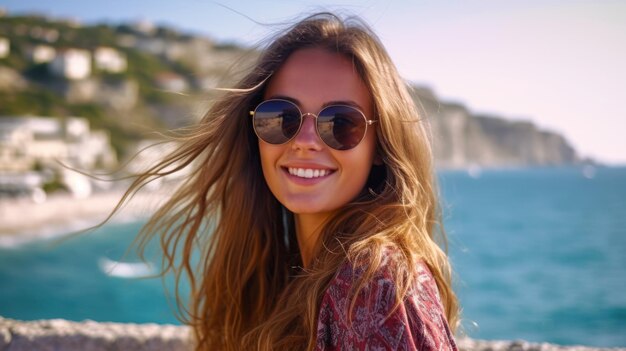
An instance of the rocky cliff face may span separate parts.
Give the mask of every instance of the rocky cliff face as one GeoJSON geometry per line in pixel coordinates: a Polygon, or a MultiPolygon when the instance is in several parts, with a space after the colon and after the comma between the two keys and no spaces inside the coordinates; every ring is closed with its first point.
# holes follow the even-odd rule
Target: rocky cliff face
{"type": "Polygon", "coordinates": [[[540,130],[530,122],[511,121],[498,117],[473,115],[464,105],[440,101],[428,88],[415,88],[413,96],[416,103],[431,125],[436,163],[439,168],[464,168],[477,166],[490,168],[540,166],[554,166],[575,164],[581,162],[580,158],[572,146],[559,134],[540,130]]]}

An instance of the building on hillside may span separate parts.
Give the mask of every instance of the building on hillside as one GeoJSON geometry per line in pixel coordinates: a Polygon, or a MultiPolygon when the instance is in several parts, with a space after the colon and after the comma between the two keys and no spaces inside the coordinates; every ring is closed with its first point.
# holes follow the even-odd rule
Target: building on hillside
{"type": "Polygon", "coordinates": [[[84,79],[90,76],[91,72],[91,55],[89,51],[85,50],[71,48],[73,49],[68,49],[60,50],[50,64],[50,70],[53,75],[71,80],[77,80],[84,79]]]}
{"type": "Polygon", "coordinates": [[[109,134],[103,131],[91,131],[87,119],[72,117],[61,119],[38,117],[1,117],[0,122],[0,197],[30,196],[34,201],[45,201],[44,184],[57,177],[71,194],[76,197],[87,197],[93,192],[92,181],[87,177],[70,169],[92,170],[102,167],[113,167],[117,162],[116,155],[109,142],[109,134]]]}
{"type": "Polygon", "coordinates": [[[58,18],[57,23],[66,25],[72,28],[81,28],[82,26],[82,21],[77,18],[62,18],[64,19],[59,19],[58,18]]]}
{"type": "Polygon", "coordinates": [[[0,120],[0,172],[25,172],[35,167],[34,160],[27,152],[26,147],[33,139],[33,132],[29,129],[27,124],[23,123],[13,123],[8,121],[0,120]]]}
{"type": "Polygon", "coordinates": [[[40,167],[56,169],[60,167],[60,163],[81,169],[93,169],[101,167],[110,167],[116,164],[117,160],[115,153],[110,144],[108,134],[103,131],[90,131],[89,123],[85,118],[71,117],[60,119],[48,117],[1,117],[0,122],[0,171],[11,172],[26,172],[40,167]]]}
{"type": "MultiPolygon", "coordinates": [[[[29,84],[22,74],[19,71],[7,66],[0,64],[0,92],[18,92],[23,91],[27,88],[29,84]]],[[[7,100],[5,94],[4,102],[7,103],[12,99],[7,100]]]]}
{"type": "Polygon", "coordinates": [[[1,172],[0,175],[0,197],[30,197],[34,202],[39,203],[45,202],[47,197],[45,192],[43,189],[45,183],[49,181],[50,175],[37,172],[12,173],[1,172]]]}
{"type": "Polygon", "coordinates": [[[138,40],[136,36],[132,34],[118,34],[117,37],[117,45],[118,45],[125,48],[135,48],[137,45],[138,40]]]}
{"type": "Polygon", "coordinates": [[[32,38],[41,40],[45,41],[49,43],[53,43],[57,41],[59,37],[59,32],[57,29],[40,27],[41,26],[36,26],[31,28],[29,33],[32,38]]]}
{"type": "Polygon", "coordinates": [[[153,22],[146,20],[141,20],[131,24],[131,28],[137,32],[140,33],[147,35],[153,35],[155,34],[157,29],[153,22]]]}
{"type": "Polygon", "coordinates": [[[193,81],[192,81],[195,88],[205,91],[210,91],[218,87],[220,82],[220,75],[215,75],[208,74],[194,77],[193,81]]]}
{"type": "Polygon", "coordinates": [[[121,53],[117,50],[109,47],[98,47],[94,52],[94,60],[96,68],[110,73],[117,73],[124,72],[127,68],[127,61],[125,55],[121,53]]]}
{"type": "Polygon", "coordinates": [[[165,39],[148,37],[148,38],[137,38],[136,48],[141,51],[154,55],[159,55],[161,56],[165,54],[167,45],[165,39]]]}
{"type": "Polygon", "coordinates": [[[29,31],[29,27],[23,24],[18,24],[12,27],[12,29],[14,34],[18,36],[25,36],[27,35],[29,31]]]}
{"type": "Polygon", "coordinates": [[[57,42],[60,35],[58,30],[54,29],[46,29],[43,34],[42,39],[50,43],[54,43],[57,42]]]}
{"type": "Polygon", "coordinates": [[[155,83],[158,88],[165,90],[169,92],[182,92],[188,89],[188,84],[185,78],[175,73],[171,72],[160,72],[155,77],[155,83]]]}
{"type": "Polygon", "coordinates": [[[184,43],[174,40],[169,40],[166,44],[162,53],[165,58],[170,61],[179,61],[184,58],[187,53],[187,48],[184,43]]]}
{"type": "Polygon", "coordinates": [[[9,56],[10,50],[10,42],[8,38],[0,37],[0,58],[4,58],[9,56]]]}
{"type": "Polygon", "coordinates": [[[56,54],[56,50],[52,46],[46,45],[34,45],[26,49],[26,56],[28,60],[36,64],[51,62],[55,58],[56,54]]]}
{"type": "Polygon", "coordinates": [[[175,56],[169,55],[174,58],[174,59],[183,63],[197,72],[203,73],[208,72],[202,68],[204,68],[204,61],[212,61],[213,45],[210,41],[203,38],[195,37],[189,37],[179,41],[179,53],[175,56]]]}
{"type": "MultiPolygon", "coordinates": [[[[145,139],[138,142],[128,155],[132,155],[132,160],[128,161],[126,169],[132,174],[139,174],[147,171],[161,160],[164,155],[170,154],[180,148],[180,143],[176,141],[165,142],[162,140],[145,139]]],[[[146,185],[148,189],[159,189],[164,182],[179,181],[188,178],[191,174],[193,167],[187,166],[174,173],[155,179],[146,185]]],[[[173,168],[178,167],[178,163],[171,167],[173,168]]]]}

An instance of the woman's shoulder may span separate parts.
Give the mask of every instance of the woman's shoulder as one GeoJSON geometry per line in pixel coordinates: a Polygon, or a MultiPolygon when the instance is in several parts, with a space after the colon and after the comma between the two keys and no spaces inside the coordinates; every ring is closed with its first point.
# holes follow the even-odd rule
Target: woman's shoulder
{"type": "MultiPolygon", "coordinates": [[[[330,283],[326,291],[326,295],[335,295],[350,294],[352,290],[356,287],[355,284],[364,283],[360,287],[366,290],[370,290],[375,287],[389,286],[391,288],[395,288],[397,279],[402,275],[401,270],[406,271],[404,257],[400,255],[397,249],[389,248],[383,248],[381,251],[381,258],[380,263],[373,272],[369,272],[370,268],[369,263],[355,264],[347,260],[342,263],[330,283]],[[371,277],[365,281],[361,279],[367,276],[371,277]]],[[[415,265],[413,272],[404,272],[410,274],[412,283],[408,290],[407,297],[417,294],[431,301],[441,307],[442,305],[437,285],[434,277],[428,265],[422,260],[418,260],[415,265]]],[[[369,260],[365,259],[360,262],[366,262],[369,260]]],[[[392,294],[395,298],[395,289],[392,294]]]]}
{"type": "MultiPolygon", "coordinates": [[[[395,250],[385,249],[382,253],[381,263],[375,270],[369,279],[362,281],[369,267],[362,265],[355,265],[348,261],[344,262],[339,268],[325,292],[324,296],[329,300],[341,301],[347,300],[357,287],[362,289],[356,297],[357,301],[363,295],[370,297],[363,302],[379,303],[386,301],[395,305],[397,294],[397,281],[399,277],[399,269],[403,262],[395,250]],[[379,293],[373,296],[372,293],[379,293]]],[[[412,284],[408,287],[404,301],[429,310],[443,313],[443,306],[436,281],[428,265],[422,260],[417,260],[411,279],[412,284]]],[[[376,309],[387,308],[388,304],[378,306],[370,306],[376,309]]]]}
{"type": "MultiPolygon", "coordinates": [[[[370,284],[386,282],[387,280],[396,281],[399,271],[405,269],[405,258],[399,253],[397,249],[389,248],[382,248],[380,254],[381,256],[380,263],[371,274],[370,284]]],[[[362,259],[356,264],[347,260],[341,264],[328,288],[335,286],[344,287],[352,287],[354,283],[358,281],[369,273],[370,267],[368,259],[362,259]]],[[[415,269],[412,273],[414,280],[414,286],[418,288],[423,285],[429,285],[425,288],[434,288],[435,292],[437,291],[436,283],[429,267],[423,260],[418,260],[415,265],[415,269]]]]}
{"type": "Polygon", "coordinates": [[[422,261],[418,261],[405,297],[398,296],[396,280],[398,265],[402,263],[393,251],[385,250],[380,264],[368,280],[362,280],[369,267],[355,266],[349,262],[342,264],[324,294],[318,318],[318,349],[330,350],[347,348],[360,349],[366,345],[370,348],[377,346],[387,349],[425,350],[436,349],[456,349],[452,335],[446,321],[435,280],[427,264],[422,261]],[[357,285],[359,289],[354,295],[357,285]]]}

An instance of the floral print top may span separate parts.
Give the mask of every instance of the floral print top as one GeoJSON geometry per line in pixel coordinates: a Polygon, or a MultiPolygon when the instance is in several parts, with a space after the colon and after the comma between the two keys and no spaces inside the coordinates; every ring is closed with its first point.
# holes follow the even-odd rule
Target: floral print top
{"type": "Polygon", "coordinates": [[[394,310],[396,291],[390,272],[389,257],[387,257],[373,278],[357,296],[352,315],[352,322],[348,322],[348,310],[350,306],[349,294],[353,283],[361,272],[353,269],[351,264],[343,264],[331,282],[323,297],[318,319],[316,350],[446,350],[457,351],[456,343],[447,322],[435,280],[426,264],[419,263],[415,283],[409,290],[403,302],[394,310]]]}

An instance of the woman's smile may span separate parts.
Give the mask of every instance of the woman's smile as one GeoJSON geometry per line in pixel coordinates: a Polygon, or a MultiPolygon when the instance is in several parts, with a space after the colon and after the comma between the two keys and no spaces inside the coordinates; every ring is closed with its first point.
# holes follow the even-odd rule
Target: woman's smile
{"type": "Polygon", "coordinates": [[[301,168],[295,168],[289,167],[287,169],[289,174],[298,178],[305,178],[309,179],[316,178],[322,178],[329,175],[334,171],[330,170],[323,169],[301,168]]]}
{"type": "Polygon", "coordinates": [[[298,167],[292,166],[284,167],[282,169],[286,172],[286,176],[288,180],[298,185],[310,186],[318,184],[330,178],[336,170],[328,168],[322,168],[314,166],[302,166],[298,167]]]}

